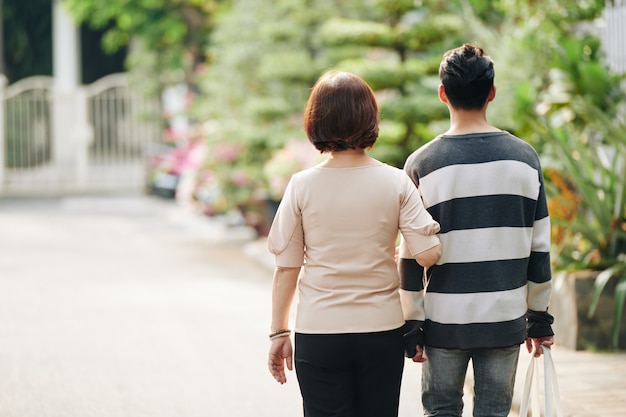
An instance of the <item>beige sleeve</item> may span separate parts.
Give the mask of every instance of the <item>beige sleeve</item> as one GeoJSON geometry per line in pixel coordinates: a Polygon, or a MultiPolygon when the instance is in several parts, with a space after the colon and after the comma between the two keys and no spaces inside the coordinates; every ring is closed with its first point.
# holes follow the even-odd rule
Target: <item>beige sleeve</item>
{"type": "Polygon", "coordinates": [[[267,245],[270,252],[275,255],[276,265],[283,267],[301,267],[304,261],[304,239],[301,214],[299,205],[297,201],[297,186],[293,177],[287,187],[276,214],[269,232],[267,245]]]}
{"type": "Polygon", "coordinates": [[[440,231],[440,226],[432,217],[425,208],[421,198],[415,186],[407,175],[406,177],[404,199],[401,203],[399,226],[400,231],[404,240],[401,250],[400,257],[410,258],[441,243],[436,235],[440,231]]]}

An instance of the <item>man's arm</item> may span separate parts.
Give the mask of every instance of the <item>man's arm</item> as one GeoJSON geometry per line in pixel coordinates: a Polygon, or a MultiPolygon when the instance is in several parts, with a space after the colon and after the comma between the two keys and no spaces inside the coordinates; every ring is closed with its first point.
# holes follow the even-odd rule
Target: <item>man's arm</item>
{"type": "Polygon", "coordinates": [[[547,203],[542,174],[539,167],[540,190],[537,201],[533,227],[533,236],[528,268],[527,323],[527,336],[526,345],[530,352],[534,344],[536,351],[536,356],[540,356],[543,352],[541,345],[552,345],[554,341],[554,333],[551,326],[554,320],[553,316],[548,313],[549,304],[552,286],[551,279],[550,246],[550,220],[548,212],[547,203]]]}

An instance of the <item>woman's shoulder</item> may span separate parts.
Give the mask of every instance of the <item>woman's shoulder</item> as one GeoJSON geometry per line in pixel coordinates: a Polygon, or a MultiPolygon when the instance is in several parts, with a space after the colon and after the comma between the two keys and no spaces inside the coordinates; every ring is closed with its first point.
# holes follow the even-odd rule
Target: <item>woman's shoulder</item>
{"type": "Polygon", "coordinates": [[[320,164],[304,169],[293,174],[291,178],[294,179],[301,181],[306,181],[311,179],[319,175],[320,171],[320,164]]]}
{"type": "Polygon", "coordinates": [[[398,177],[403,180],[408,177],[405,171],[401,168],[396,167],[385,163],[383,163],[382,165],[381,163],[381,168],[387,175],[395,177],[398,177]]]}

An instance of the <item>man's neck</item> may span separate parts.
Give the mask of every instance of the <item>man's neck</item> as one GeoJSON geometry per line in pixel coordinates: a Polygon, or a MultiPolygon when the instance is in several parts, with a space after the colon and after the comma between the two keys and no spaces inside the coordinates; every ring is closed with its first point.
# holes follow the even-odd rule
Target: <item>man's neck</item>
{"type": "Polygon", "coordinates": [[[459,135],[476,133],[499,132],[501,130],[493,126],[487,122],[485,110],[466,110],[450,109],[450,128],[444,133],[447,135],[459,135]]]}

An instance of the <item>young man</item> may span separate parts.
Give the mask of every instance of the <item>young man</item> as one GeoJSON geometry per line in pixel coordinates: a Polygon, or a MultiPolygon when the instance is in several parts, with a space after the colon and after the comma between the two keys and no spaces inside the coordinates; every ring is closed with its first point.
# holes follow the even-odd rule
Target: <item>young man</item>
{"type": "Polygon", "coordinates": [[[415,327],[423,330],[424,353],[420,361],[425,360],[422,373],[422,400],[425,416],[461,417],[463,388],[470,358],[474,369],[474,416],[506,417],[510,412],[520,345],[525,342],[529,352],[534,346],[537,357],[543,353],[542,346],[553,345],[552,316],[547,312],[551,288],[551,277],[549,253],[550,227],[541,167],[536,151],[526,142],[489,124],[486,118],[486,108],[495,96],[493,61],[478,47],[466,44],[445,53],[439,72],[441,83],[438,92],[440,100],[449,108],[450,129],[416,151],[406,160],[405,169],[420,191],[426,208],[441,226],[442,256],[435,266],[428,269],[424,280],[423,271],[401,244],[399,266],[402,279],[402,296],[407,303],[424,297],[424,311],[414,311],[415,327]]]}

